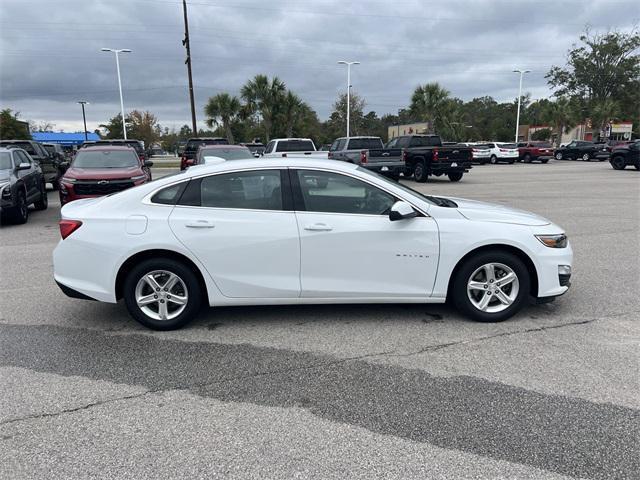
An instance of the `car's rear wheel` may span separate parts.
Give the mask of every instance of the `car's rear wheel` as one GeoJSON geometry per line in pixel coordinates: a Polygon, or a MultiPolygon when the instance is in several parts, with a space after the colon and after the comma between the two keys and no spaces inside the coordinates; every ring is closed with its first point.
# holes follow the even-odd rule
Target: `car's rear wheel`
{"type": "Polygon", "coordinates": [[[423,161],[419,161],[415,164],[413,173],[415,181],[421,183],[423,183],[427,181],[427,176],[428,178],[425,162],[423,161]]]}
{"type": "Polygon", "coordinates": [[[485,322],[498,322],[508,319],[516,313],[525,305],[530,289],[530,282],[529,273],[523,262],[515,255],[508,252],[496,250],[483,252],[469,259],[459,268],[453,281],[451,293],[455,305],[464,314],[476,321],[485,322]]]}
{"type": "Polygon", "coordinates": [[[590,157],[591,158],[589,153],[586,153],[582,155],[581,159],[584,161],[590,161],[590,157]]]}
{"type": "Polygon", "coordinates": [[[561,152],[557,152],[555,155],[555,159],[558,160],[562,160],[563,158],[563,154],[561,152]]]}
{"type": "Polygon", "coordinates": [[[123,291],[125,303],[129,312],[135,320],[148,327],[155,330],[172,330],[180,328],[190,322],[196,315],[201,305],[202,294],[199,282],[195,274],[189,267],[178,261],[164,258],[146,260],[135,266],[129,273],[126,278],[123,291]]]}
{"type": "Polygon", "coordinates": [[[493,164],[497,164],[498,160],[496,155],[492,155],[490,159],[490,163],[493,164]]]}
{"type": "Polygon", "coordinates": [[[524,163],[531,163],[532,159],[531,160],[531,156],[530,154],[526,154],[523,159],[524,163]]]}
{"type": "Polygon", "coordinates": [[[448,176],[449,180],[453,182],[457,182],[461,180],[463,177],[463,172],[452,172],[448,174],[448,176]]]}
{"type": "Polygon", "coordinates": [[[550,159],[542,159],[541,162],[543,164],[547,164],[549,160],[550,159]]]}
{"type": "Polygon", "coordinates": [[[41,185],[40,199],[34,203],[36,210],[46,210],[48,206],[48,197],[46,187],[46,183],[43,181],[41,185]]]}
{"type": "Polygon", "coordinates": [[[620,156],[616,156],[611,158],[610,163],[614,169],[619,170],[621,170],[626,168],[626,163],[624,157],[620,156]]]}

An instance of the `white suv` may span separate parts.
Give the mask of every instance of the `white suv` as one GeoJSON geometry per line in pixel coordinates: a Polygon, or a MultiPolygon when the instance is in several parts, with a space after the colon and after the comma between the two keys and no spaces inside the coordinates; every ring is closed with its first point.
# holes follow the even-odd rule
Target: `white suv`
{"type": "Polygon", "coordinates": [[[505,162],[511,164],[515,163],[519,157],[519,151],[515,143],[486,142],[485,142],[489,146],[490,152],[490,163],[495,164],[501,162],[505,162]]]}

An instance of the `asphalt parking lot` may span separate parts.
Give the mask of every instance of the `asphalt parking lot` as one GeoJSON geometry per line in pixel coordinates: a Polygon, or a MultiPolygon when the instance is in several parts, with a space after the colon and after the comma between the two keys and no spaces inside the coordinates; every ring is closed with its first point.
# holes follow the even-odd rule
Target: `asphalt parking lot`
{"type": "MultiPolygon", "coordinates": [[[[458,196],[506,204],[538,213],[565,227],[575,252],[573,285],[569,293],[550,304],[529,307],[512,320],[498,324],[477,324],[464,319],[448,306],[414,305],[243,307],[207,310],[188,329],[172,332],[151,332],[132,321],[123,306],[67,299],[53,282],[51,253],[59,238],[57,192],[50,192],[49,210],[33,213],[27,225],[2,227],[0,250],[3,277],[0,314],[0,478],[519,478],[640,478],[639,286],[640,171],[614,171],[608,163],[560,162],[545,164],[478,166],[458,184],[436,178],[425,184],[406,183],[430,194],[458,196]]],[[[155,176],[170,172],[158,169],[155,176]]]]}

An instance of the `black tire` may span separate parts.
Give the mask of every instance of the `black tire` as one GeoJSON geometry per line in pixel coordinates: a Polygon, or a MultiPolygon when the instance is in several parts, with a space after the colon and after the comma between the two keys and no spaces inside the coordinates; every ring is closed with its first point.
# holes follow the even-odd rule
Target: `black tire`
{"type": "Polygon", "coordinates": [[[492,155],[490,158],[490,163],[493,164],[497,164],[498,162],[497,156],[496,155],[492,155]]]}
{"type": "Polygon", "coordinates": [[[38,210],[46,210],[48,207],[48,197],[46,187],[46,183],[43,181],[41,185],[40,199],[38,201],[34,202],[35,209],[38,210]]]}
{"type": "Polygon", "coordinates": [[[424,160],[421,160],[416,162],[413,173],[415,181],[421,183],[426,182],[428,177],[426,163],[424,160]]]}
{"type": "Polygon", "coordinates": [[[529,273],[523,261],[512,253],[500,250],[488,250],[471,257],[461,265],[452,281],[450,292],[453,302],[460,312],[475,321],[484,322],[498,322],[506,320],[522,309],[528,301],[530,290],[530,282],[529,273]],[[518,291],[512,303],[504,310],[493,313],[480,310],[471,301],[467,292],[467,285],[472,275],[476,270],[489,263],[501,264],[507,266],[516,274],[519,285],[518,291]]]}
{"type": "Polygon", "coordinates": [[[555,153],[555,159],[557,160],[561,160],[563,159],[563,155],[562,152],[559,152],[555,153]]]}
{"type": "Polygon", "coordinates": [[[181,262],[171,259],[159,257],[159,258],[146,260],[133,267],[125,279],[123,293],[126,306],[131,316],[137,321],[150,329],[164,331],[178,329],[190,322],[197,314],[202,304],[202,291],[196,274],[186,265],[181,262]],[[163,320],[155,319],[145,313],[138,305],[136,301],[136,288],[140,280],[149,273],[155,271],[166,271],[178,276],[186,288],[187,303],[182,312],[174,318],[169,320],[163,320]]]}
{"type": "Polygon", "coordinates": [[[582,161],[590,161],[591,159],[591,157],[589,153],[586,153],[581,156],[582,161]]]}
{"type": "Polygon", "coordinates": [[[550,159],[542,159],[541,162],[543,164],[547,164],[549,160],[550,159]]]}
{"type": "Polygon", "coordinates": [[[526,153],[523,159],[524,163],[531,163],[532,159],[530,154],[526,153]]]}
{"type": "Polygon", "coordinates": [[[6,217],[9,222],[16,224],[25,224],[28,220],[29,213],[28,206],[26,199],[26,195],[24,190],[20,190],[17,195],[17,201],[16,205],[12,208],[7,210],[6,217]]]}
{"type": "Polygon", "coordinates": [[[452,172],[448,174],[448,177],[451,182],[456,182],[460,181],[463,177],[463,172],[452,172]]]}
{"type": "Polygon", "coordinates": [[[626,162],[624,157],[620,156],[615,156],[611,158],[610,163],[612,167],[616,170],[622,170],[626,168],[626,162]]]}

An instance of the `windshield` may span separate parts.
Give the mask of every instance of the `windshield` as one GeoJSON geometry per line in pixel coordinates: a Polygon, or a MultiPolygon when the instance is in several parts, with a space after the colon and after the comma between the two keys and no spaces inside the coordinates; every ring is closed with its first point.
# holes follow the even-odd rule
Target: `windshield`
{"type": "Polygon", "coordinates": [[[388,184],[398,188],[431,204],[447,207],[457,207],[456,203],[445,198],[425,195],[403,184],[391,180],[386,177],[375,172],[361,167],[357,167],[357,171],[376,177],[376,179],[381,180],[388,184]]]}
{"type": "Polygon", "coordinates": [[[518,146],[514,143],[506,143],[505,144],[501,144],[497,145],[501,148],[506,149],[516,149],[517,147],[518,146]]]}
{"type": "Polygon", "coordinates": [[[215,149],[203,149],[200,155],[204,158],[211,157],[217,157],[222,158],[226,160],[230,160],[247,159],[253,158],[253,155],[249,149],[226,149],[219,148],[215,149]]]}
{"type": "Polygon", "coordinates": [[[6,152],[0,152],[0,170],[7,170],[12,168],[11,156],[10,153],[6,152]]]}
{"type": "Polygon", "coordinates": [[[139,166],[139,160],[135,154],[131,151],[82,151],[77,154],[72,164],[73,167],[84,168],[127,168],[139,166]]]}

